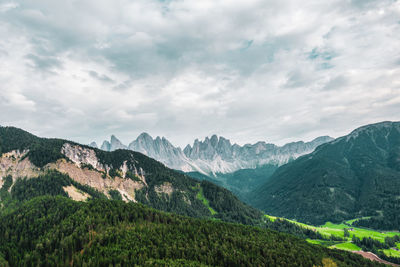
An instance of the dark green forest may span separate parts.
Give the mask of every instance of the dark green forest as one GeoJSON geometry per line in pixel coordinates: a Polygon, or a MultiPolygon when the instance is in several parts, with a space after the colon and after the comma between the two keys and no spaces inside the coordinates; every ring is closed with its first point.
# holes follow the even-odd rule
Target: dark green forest
{"type": "MultiPolygon", "coordinates": [[[[14,209],[22,203],[35,197],[47,195],[52,196],[60,196],[69,197],[62,187],[72,185],[83,192],[88,194],[91,199],[106,199],[105,195],[90,187],[82,185],[71,179],[68,175],[60,173],[56,170],[48,171],[36,178],[28,179],[21,178],[16,180],[10,192],[8,190],[12,184],[12,180],[11,176],[7,176],[4,184],[0,191],[0,198],[3,205],[0,212],[4,213],[14,209]]],[[[238,214],[243,213],[251,219],[252,215],[254,220],[245,221],[244,224],[252,225],[257,218],[253,216],[259,212],[254,209],[253,213],[246,214],[247,210],[244,205],[237,207],[238,210],[226,209],[237,199],[232,198],[230,194],[221,193],[216,186],[203,180],[202,185],[205,190],[207,197],[214,201],[213,208],[218,212],[213,218],[219,220],[228,221],[236,221],[238,214]]],[[[304,239],[308,238],[315,239],[325,239],[318,233],[310,230],[284,220],[277,220],[271,221],[266,219],[257,225],[261,227],[291,234],[304,239]]],[[[109,193],[112,200],[122,200],[121,194],[116,190],[110,190],[109,193]]],[[[204,209],[204,204],[199,207],[204,209]]]]}
{"type": "Polygon", "coordinates": [[[364,259],[360,256],[309,244],[304,241],[289,235],[254,227],[208,220],[191,218],[157,211],[139,204],[100,199],[93,199],[87,202],[76,202],[61,196],[44,196],[31,199],[12,212],[0,216],[0,263],[5,266],[107,266],[148,265],[169,266],[173,265],[190,266],[256,266],[322,266],[322,261],[332,261],[341,266],[377,266],[379,265],[364,259]]]}

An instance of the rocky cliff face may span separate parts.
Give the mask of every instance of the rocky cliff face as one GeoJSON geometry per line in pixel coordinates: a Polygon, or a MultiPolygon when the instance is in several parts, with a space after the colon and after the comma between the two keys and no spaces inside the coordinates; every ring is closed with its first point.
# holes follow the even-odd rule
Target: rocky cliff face
{"type": "MultiPolygon", "coordinates": [[[[265,142],[258,142],[254,144],[247,144],[243,146],[232,144],[228,139],[214,135],[211,138],[207,137],[203,141],[195,140],[192,146],[188,144],[183,151],[178,147],[173,146],[167,139],[158,137],[154,139],[147,133],[142,133],[138,138],[129,144],[128,149],[142,153],[159,161],[171,168],[181,170],[186,172],[193,171],[197,171],[209,175],[220,173],[230,173],[240,169],[244,169],[255,168],[267,164],[271,164],[280,166],[302,155],[310,153],[318,146],[334,139],[327,136],[319,137],[310,142],[293,142],[280,147],[273,144],[269,144],[265,142]]],[[[111,142],[104,141],[102,148],[103,150],[110,151],[121,148],[126,148],[115,136],[111,136],[111,142]]]]}
{"type": "MultiPolygon", "coordinates": [[[[132,201],[136,202],[135,195],[135,191],[141,189],[147,185],[144,172],[142,168],[137,168],[132,164],[128,167],[127,161],[123,162],[122,166],[119,167],[120,177],[116,176],[112,177],[109,175],[110,167],[101,163],[97,157],[95,150],[78,145],[72,145],[69,143],[65,143],[60,151],[68,160],[64,159],[60,159],[53,163],[48,164],[42,168],[37,167],[31,163],[27,156],[28,150],[21,152],[17,150],[2,154],[0,158],[0,189],[3,184],[6,176],[11,175],[14,181],[19,178],[23,177],[30,178],[34,178],[48,170],[56,170],[60,172],[68,174],[72,179],[81,184],[89,186],[108,196],[110,190],[115,190],[119,191],[124,201],[132,201]],[[128,179],[126,175],[129,170],[137,179],[128,179]]],[[[64,188],[68,194],[74,194],[73,188],[64,188]]]]}
{"type": "Polygon", "coordinates": [[[25,157],[28,151],[21,151],[15,150],[10,152],[2,154],[0,157],[0,189],[4,182],[3,180],[6,176],[11,175],[14,181],[19,177],[25,177],[29,178],[38,176],[40,169],[35,166],[31,163],[27,157],[25,157]]]}

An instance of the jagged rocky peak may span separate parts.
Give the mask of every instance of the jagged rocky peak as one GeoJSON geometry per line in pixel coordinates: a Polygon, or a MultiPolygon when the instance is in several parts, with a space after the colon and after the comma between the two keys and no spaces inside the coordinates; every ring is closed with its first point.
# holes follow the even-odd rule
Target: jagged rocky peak
{"type": "Polygon", "coordinates": [[[150,142],[154,141],[153,140],[152,136],[145,132],[142,133],[138,136],[136,140],[139,141],[150,142]]]}
{"type": "Polygon", "coordinates": [[[193,146],[187,145],[183,151],[186,157],[193,159],[203,159],[208,160],[213,159],[218,156],[220,156],[223,158],[232,158],[232,146],[231,141],[223,137],[219,137],[215,134],[210,137],[212,138],[206,137],[203,142],[197,139],[194,141],[193,146]]]}
{"type": "Polygon", "coordinates": [[[119,149],[127,149],[127,146],[123,145],[121,141],[117,138],[115,137],[117,136],[113,135],[111,137],[111,151],[113,151],[119,149]]]}
{"type": "Polygon", "coordinates": [[[153,138],[148,134],[149,133],[143,132],[133,141],[128,145],[128,148],[135,151],[138,151],[147,155],[149,155],[154,148],[154,142],[153,138]]]}
{"type": "Polygon", "coordinates": [[[190,153],[191,149],[192,151],[192,146],[191,148],[190,144],[187,144],[183,150],[183,151],[185,155],[190,153]]]}
{"type": "Polygon", "coordinates": [[[211,146],[216,147],[218,143],[218,139],[219,140],[217,136],[217,135],[214,134],[214,136],[213,134],[210,140],[211,146]]]}
{"type": "Polygon", "coordinates": [[[98,146],[96,142],[92,142],[88,145],[93,148],[98,148],[98,146]]]}
{"type": "Polygon", "coordinates": [[[131,150],[135,151],[140,152],[159,161],[163,163],[170,168],[188,171],[194,169],[188,164],[187,159],[179,147],[174,147],[165,137],[161,137],[157,136],[154,140],[149,134],[144,132],[138,136],[135,140],[130,143],[128,147],[131,150]]]}
{"type": "Polygon", "coordinates": [[[110,142],[105,140],[102,144],[101,149],[105,151],[111,151],[111,146],[110,142]]]}
{"type": "Polygon", "coordinates": [[[321,144],[333,140],[329,137],[319,137],[310,142],[293,142],[281,147],[261,141],[254,144],[247,144],[243,146],[231,143],[230,140],[221,136],[213,135],[202,140],[196,139],[192,146],[188,144],[183,151],[169,142],[166,138],[157,136],[155,139],[147,133],[143,132],[133,141],[127,147],[120,142],[115,136],[111,136],[111,142],[105,141],[102,146],[103,150],[110,151],[121,148],[127,148],[134,151],[140,152],[161,162],[171,168],[186,171],[198,171],[206,174],[210,174],[219,172],[223,173],[232,172],[240,169],[249,168],[254,168],[266,164],[272,164],[281,165],[304,154],[311,153],[315,148],[321,144]]]}
{"type": "Polygon", "coordinates": [[[101,147],[102,150],[109,151],[114,151],[118,149],[127,149],[127,145],[126,147],[115,135],[111,135],[110,141],[104,141],[101,147]]]}

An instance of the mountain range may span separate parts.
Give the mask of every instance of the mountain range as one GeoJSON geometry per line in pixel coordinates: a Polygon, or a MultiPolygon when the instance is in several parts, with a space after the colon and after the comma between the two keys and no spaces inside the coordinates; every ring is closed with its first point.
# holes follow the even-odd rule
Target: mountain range
{"type": "Polygon", "coordinates": [[[250,193],[250,204],[270,214],[281,216],[312,224],[322,224],[327,221],[340,222],[347,219],[364,218],[355,223],[362,226],[372,226],[377,229],[400,230],[400,122],[382,122],[361,127],[353,131],[348,135],[338,138],[331,142],[321,145],[313,152],[278,168],[264,184],[250,193]]]}
{"type": "MultiPolygon", "coordinates": [[[[289,235],[264,229],[268,228],[289,233],[301,238],[310,238],[329,243],[341,237],[324,236],[298,224],[264,215],[258,210],[243,203],[229,191],[210,182],[196,180],[145,155],[128,149],[117,149],[111,152],[65,140],[41,138],[15,127],[0,127],[0,255],[0,266],[39,265],[43,263],[56,266],[79,265],[97,266],[108,265],[182,266],[233,265],[256,266],[264,265],[297,266],[379,266],[374,262],[364,260],[358,255],[314,245],[289,235]]],[[[251,204],[271,214],[317,224],[327,221],[342,221],[346,219],[360,218],[355,224],[363,226],[378,225],[380,229],[394,229],[399,226],[400,202],[400,122],[384,122],[362,127],[345,136],[319,146],[311,153],[290,161],[284,165],[264,165],[255,169],[245,169],[224,175],[235,182],[237,190],[244,189],[243,176],[262,182],[265,173],[271,176],[263,185],[247,194],[251,204]]],[[[217,149],[221,138],[213,137],[205,140],[216,152],[197,152],[194,145],[189,153],[204,158],[224,154],[217,149]]],[[[126,147],[114,136],[108,145],[121,148],[126,147]]],[[[139,141],[129,145],[144,148],[148,143],[139,141]]],[[[150,139],[159,142],[168,142],[163,138],[150,139]]]]}
{"type": "MultiPolygon", "coordinates": [[[[148,133],[142,133],[126,147],[119,139],[112,135],[110,141],[104,141],[101,147],[102,150],[109,151],[113,151],[119,149],[127,149],[140,152],[161,162],[170,168],[187,172],[198,172],[210,176],[216,176],[220,174],[232,173],[238,170],[245,169],[253,169],[265,165],[275,165],[280,166],[302,155],[310,153],[318,146],[329,141],[333,140],[333,138],[326,136],[319,137],[309,142],[301,142],[303,141],[289,143],[283,146],[279,146],[260,141],[254,144],[248,144],[241,146],[237,144],[232,144],[228,139],[214,135],[210,137],[206,137],[202,142],[196,139],[192,145],[187,145],[183,150],[179,147],[172,145],[166,138],[156,137],[154,140],[148,133]]],[[[91,146],[96,146],[94,142],[91,146]]]]}

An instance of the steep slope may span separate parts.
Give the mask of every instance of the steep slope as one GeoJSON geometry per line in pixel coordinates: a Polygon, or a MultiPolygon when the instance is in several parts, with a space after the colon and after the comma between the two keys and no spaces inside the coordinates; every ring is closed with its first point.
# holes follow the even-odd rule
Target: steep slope
{"type": "Polygon", "coordinates": [[[199,180],[206,180],[226,188],[235,194],[240,199],[243,201],[248,202],[247,198],[252,196],[248,194],[257,188],[258,188],[266,182],[267,182],[274,172],[278,167],[278,165],[272,165],[268,164],[257,167],[253,169],[244,169],[238,170],[232,173],[219,173],[214,176],[210,176],[197,172],[187,172],[186,174],[189,176],[199,180]]]}
{"type": "Polygon", "coordinates": [[[314,224],[320,224],[329,220],[336,222],[347,219],[370,216],[387,222],[380,226],[389,229],[400,229],[400,122],[383,122],[358,128],[348,135],[337,139],[332,142],[319,146],[315,151],[279,168],[263,186],[252,193],[253,197],[251,203],[255,206],[269,213],[314,224]]]}
{"type": "Polygon", "coordinates": [[[0,264],[4,266],[83,266],[256,266],[382,266],[351,253],[333,250],[310,244],[303,240],[284,234],[258,228],[213,221],[196,219],[159,212],[137,204],[118,201],[96,200],[85,202],[75,202],[63,197],[53,197],[47,196],[32,199],[14,212],[0,216],[0,264]]]}
{"type": "Polygon", "coordinates": [[[206,206],[203,201],[204,196],[198,194],[202,192],[208,194],[207,184],[199,182],[183,174],[166,167],[162,164],[140,153],[127,150],[119,150],[108,152],[68,141],[59,139],[50,139],[40,138],[22,130],[11,127],[0,127],[0,187],[5,181],[6,177],[11,176],[14,184],[20,177],[35,178],[51,170],[55,170],[68,175],[72,180],[83,186],[87,186],[100,192],[109,198],[119,194],[124,201],[140,202],[161,210],[196,217],[211,217],[228,221],[250,224],[258,224],[261,220],[261,213],[239,201],[231,192],[219,187],[212,188],[213,192],[217,192],[218,199],[209,200],[206,206]],[[221,201],[227,201],[225,205],[220,205],[221,201]],[[210,207],[217,212],[210,213],[210,207]]]}
{"type": "Polygon", "coordinates": [[[240,199],[248,201],[249,193],[258,188],[266,182],[272,175],[279,166],[268,164],[252,169],[244,169],[236,171],[232,173],[222,174],[218,174],[218,180],[223,182],[221,185],[225,187],[237,195],[240,199]]]}
{"type": "Polygon", "coordinates": [[[135,151],[140,152],[163,163],[170,168],[178,170],[186,171],[190,171],[194,168],[189,161],[185,156],[182,151],[179,147],[174,147],[166,138],[162,137],[163,138],[157,137],[154,140],[148,133],[141,133],[136,140],[131,142],[128,147],[131,150],[135,151]]]}
{"type": "MultiPolygon", "coordinates": [[[[140,152],[163,163],[168,167],[186,172],[199,172],[207,175],[216,177],[220,174],[231,173],[241,169],[253,169],[265,165],[282,165],[300,156],[311,152],[318,146],[333,139],[326,136],[317,138],[310,142],[305,143],[301,141],[287,144],[281,147],[263,142],[241,146],[233,144],[227,139],[214,135],[210,138],[206,137],[204,141],[195,140],[193,146],[187,145],[183,151],[178,147],[173,146],[167,139],[158,137],[154,139],[147,133],[142,133],[137,139],[129,144],[128,149],[140,152]]],[[[106,151],[112,151],[116,149],[126,147],[113,135],[110,142],[104,141],[102,149],[106,151]]]]}

